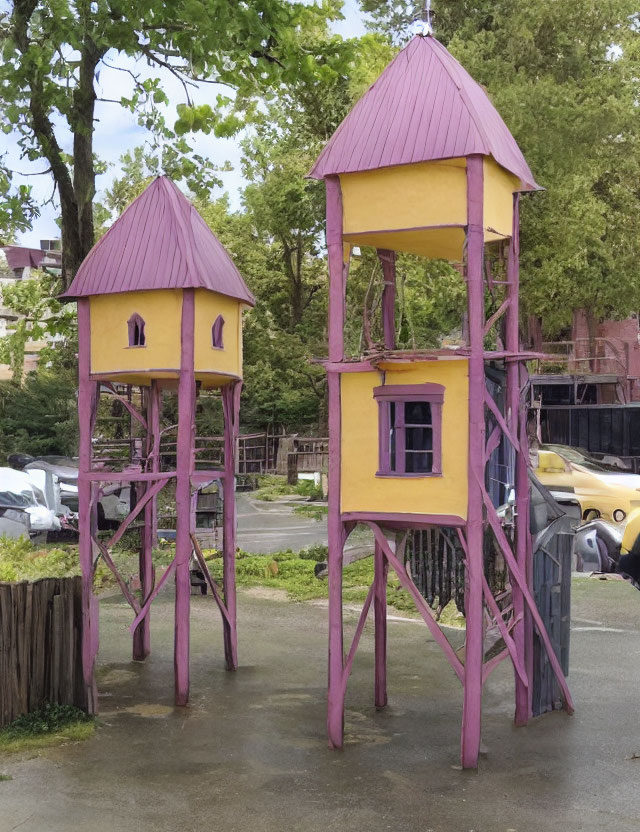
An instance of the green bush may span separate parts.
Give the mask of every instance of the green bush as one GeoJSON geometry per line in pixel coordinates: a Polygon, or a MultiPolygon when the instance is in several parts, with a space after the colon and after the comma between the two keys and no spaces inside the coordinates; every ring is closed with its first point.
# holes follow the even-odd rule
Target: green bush
{"type": "Polygon", "coordinates": [[[33,580],[48,577],[68,577],[80,574],[77,545],[51,547],[36,547],[26,538],[13,539],[0,537],[0,581],[10,581],[33,580]]]}
{"type": "Polygon", "coordinates": [[[4,728],[0,733],[5,740],[10,740],[60,731],[70,724],[80,722],[90,722],[94,720],[80,709],[74,706],[47,703],[41,708],[19,717],[4,728]]]}

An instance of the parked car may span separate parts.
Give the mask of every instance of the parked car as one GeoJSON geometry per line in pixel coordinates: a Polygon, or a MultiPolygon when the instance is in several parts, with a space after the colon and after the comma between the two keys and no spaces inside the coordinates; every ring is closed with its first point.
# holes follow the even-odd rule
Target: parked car
{"type": "MultiPolygon", "coordinates": [[[[26,455],[20,455],[20,461],[25,472],[40,470],[54,474],[59,483],[61,503],[70,511],[77,514],[78,510],[78,461],[72,458],[53,455],[26,458],[26,455]]],[[[98,504],[98,526],[101,530],[117,527],[130,511],[130,485],[113,484],[105,487],[98,504]]],[[[9,460],[15,464],[19,464],[16,455],[9,460]]]]}
{"type": "Polygon", "coordinates": [[[579,503],[583,520],[592,520],[602,517],[616,524],[622,524],[633,509],[640,507],[640,475],[622,472],[619,467],[605,464],[596,460],[583,450],[566,446],[549,444],[541,446],[538,455],[538,466],[535,472],[538,479],[557,497],[561,494],[571,495],[579,503]]]}
{"type": "Polygon", "coordinates": [[[54,510],[48,507],[44,493],[32,480],[28,473],[4,467],[0,469],[0,508],[6,509],[3,515],[4,525],[0,517],[0,534],[4,533],[8,536],[17,537],[26,532],[21,526],[26,526],[26,531],[32,538],[36,537],[44,543],[48,532],[55,532],[61,530],[61,523],[54,510]],[[23,524],[17,514],[21,514],[28,516],[28,524],[23,524]],[[12,512],[7,515],[7,509],[12,512]]]}

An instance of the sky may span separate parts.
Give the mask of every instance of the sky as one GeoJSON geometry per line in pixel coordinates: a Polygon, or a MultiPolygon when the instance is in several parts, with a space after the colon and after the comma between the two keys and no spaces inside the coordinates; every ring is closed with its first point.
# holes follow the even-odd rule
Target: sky
{"type": "MultiPolygon", "coordinates": [[[[94,136],[94,150],[98,157],[109,164],[107,172],[97,178],[98,199],[119,172],[119,159],[126,151],[144,143],[149,134],[137,124],[136,117],[117,104],[98,102],[96,109],[97,126],[94,136]]],[[[219,197],[225,190],[229,194],[232,207],[239,207],[239,194],[245,183],[239,170],[240,154],[238,137],[230,139],[220,139],[202,134],[193,134],[188,137],[196,152],[222,165],[226,160],[231,163],[233,170],[219,174],[224,187],[213,194],[219,197]]],[[[51,175],[22,177],[17,174],[14,180],[16,184],[23,182],[32,186],[34,197],[41,206],[41,216],[34,223],[33,230],[19,235],[17,244],[39,248],[39,240],[59,237],[59,229],[55,222],[57,212],[54,206],[44,203],[51,198],[53,183],[51,175]]],[[[125,73],[102,65],[98,81],[99,96],[116,99],[129,93],[131,78],[125,73]]],[[[5,161],[11,169],[19,173],[33,173],[46,168],[46,162],[30,162],[20,159],[19,150],[14,137],[0,133],[0,154],[6,153],[5,161]]],[[[343,10],[344,20],[334,23],[333,30],[345,37],[358,37],[366,32],[364,20],[356,0],[345,0],[343,10]]],[[[163,87],[173,105],[184,101],[184,92],[179,81],[166,72],[163,76],[163,87]]],[[[136,63],[114,55],[106,58],[108,63],[131,68],[156,78],[161,73],[146,66],[145,61],[136,63]]],[[[193,96],[196,103],[213,102],[218,91],[214,85],[201,85],[193,96]]],[[[71,134],[67,132],[63,139],[63,150],[70,152],[72,145],[71,134]]],[[[167,121],[171,122],[171,107],[167,121]]]]}

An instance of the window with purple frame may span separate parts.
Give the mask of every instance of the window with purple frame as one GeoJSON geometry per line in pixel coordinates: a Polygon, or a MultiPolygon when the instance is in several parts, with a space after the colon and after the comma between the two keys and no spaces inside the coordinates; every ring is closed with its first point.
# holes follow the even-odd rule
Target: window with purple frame
{"type": "Polygon", "coordinates": [[[436,476],[441,474],[441,427],[444,386],[436,384],[427,383],[415,385],[384,385],[374,389],[374,396],[379,408],[379,476],[402,476],[415,477],[436,476]]]}

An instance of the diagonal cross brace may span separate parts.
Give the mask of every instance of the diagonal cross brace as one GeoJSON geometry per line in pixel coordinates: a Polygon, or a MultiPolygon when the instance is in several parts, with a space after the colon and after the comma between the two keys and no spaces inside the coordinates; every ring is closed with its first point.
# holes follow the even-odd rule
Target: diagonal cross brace
{"type": "Polygon", "coordinates": [[[435,620],[432,613],[413,582],[407,574],[402,564],[391,549],[387,540],[379,526],[371,521],[365,522],[372,529],[375,538],[388,561],[393,568],[400,582],[413,598],[417,608],[428,627],[434,639],[440,646],[460,681],[464,684],[465,671],[464,666],[446,637],[435,620]]]}
{"type": "Polygon", "coordinates": [[[547,631],[536,604],[518,563],[515,558],[491,500],[487,493],[483,483],[479,482],[480,487],[487,512],[487,517],[493,531],[499,547],[507,563],[512,578],[522,593],[546,651],[555,676],[562,692],[565,708],[570,715],[574,712],[574,706],[568,686],[547,631]]]}
{"type": "Polygon", "coordinates": [[[525,670],[522,665],[520,656],[518,655],[516,646],[508,627],[502,616],[500,609],[492,593],[484,573],[482,577],[483,585],[483,591],[487,605],[494,617],[499,630],[512,661],[517,674],[524,685],[528,688],[529,684],[525,670]]]}
{"type": "Polygon", "coordinates": [[[140,604],[129,588],[119,572],[111,557],[109,550],[105,544],[92,536],[93,543],[97,546],[100,551],[101,556],[113,574],[125,598],[136,614],[140,612],[140,604]]]}
{"type": "Polygon", "coordinates": [[[120,539],[128,527],[144,508],[148,502],[158,494],[166,484],[167,480],[164,479],[157,482],[146,491],[133,509],[122,522],[118,529],[106,545],[108,549],[112,548],[120,539]]]}
{"type": "Polygon", "coordinates": [[[218,606],[223,617],[230,626],[230,621],[229,614],[220,594],[218,586],[211,574],[195,534],[191,533],[191,538],[196,559],[204,575],[206,580],[210,587],[214,598],[218,606]]]}
{"type": "Polygon", "coordinates": [[[500,411],[496,403],[488,392],[485,392],[484,402],[494,416],[500,428],[516,452],[520,452],[520,446],[516,439],[512,434],[507,425],[503,415],[500,411]]]}
{"type": "Polygon", "coordinates": [[[176,567],[175,557],[165,571],[149,595],[144,601],[136,617],[128,629],[132,635],[146,616],[152,603],[170,576],[174,571],[176,567]]]}
{"type": "Polygon", "coordinates": [[[370,587],[364,603],[352,642],[348,655],[343,667],[342,684],[342,692],[343,698],[346,692],[347,684],[353,662],[366,621],[373,597],[375,589],[375,581],[370,587]]]}
{"type": "Polygon", "coordinates": [[[103,383],[103,385],[113,396],[115,398],[122,403],[132,416],[142,425],[145,430],[148,430],[147,422],[144,418],[129,401],[119,394],[116,391],[111,383],[103,383]]]}

